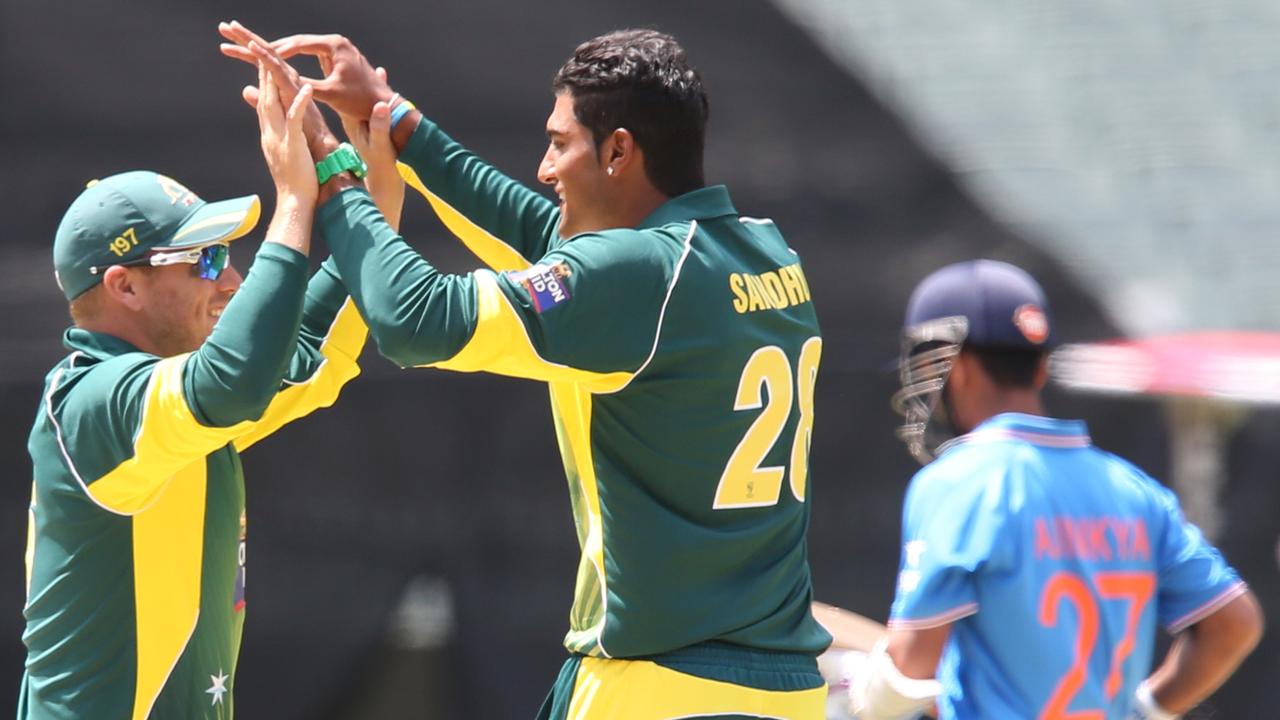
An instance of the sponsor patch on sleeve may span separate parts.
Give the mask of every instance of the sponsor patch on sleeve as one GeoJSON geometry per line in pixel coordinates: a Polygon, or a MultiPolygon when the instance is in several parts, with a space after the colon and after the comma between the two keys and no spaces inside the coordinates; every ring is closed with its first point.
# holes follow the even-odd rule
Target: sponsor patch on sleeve
{"type": "Polygon", "coordinates": [[[571,270],[563,261],[549,265],[537,264],[525,270],[506,273],[512,281],[522,286],[530,295],[535,311],[540,314],[569,300],[570,294],[565,279],[571,275],[571,270]]]}

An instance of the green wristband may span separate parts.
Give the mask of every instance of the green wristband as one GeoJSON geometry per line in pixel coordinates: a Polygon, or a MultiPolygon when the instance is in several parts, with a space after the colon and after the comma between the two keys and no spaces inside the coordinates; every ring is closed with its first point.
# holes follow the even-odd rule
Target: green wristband
{"type": "Polygon", "coordinates": [[[363,178],[367,173],[367,166],[354,147],[350,144],[343,142],[322,160],[316,164],[318,183],[322,185],[335,175],[345,171],[350,171],[358,178],[363,178]]]}

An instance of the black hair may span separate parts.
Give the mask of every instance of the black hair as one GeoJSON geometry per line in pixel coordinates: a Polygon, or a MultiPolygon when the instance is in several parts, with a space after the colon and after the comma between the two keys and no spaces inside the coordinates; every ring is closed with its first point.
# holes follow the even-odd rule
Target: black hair
{"type": "Polygon", "coordinates": [[[698,72],[687,63],[685,51],[672,36],[650,29],[617,30],[582,43],[554,76],[554,92],[568,91],[573,99],[576,119],[590,129],[598,150],[605,137],[620,127],[629,131],[644,154],[646,176],[661,193],[673,197],[704,186],[703,163],[705,129],[709,111],[708,99],[698,72]]]}
{"type": "Polygon", "coordinates": [[[977,358],[984,371],[998,387],[1009,389],[1030,389],[1035,387],[1036,376],[1046,351],[1039,349],[1013,348],[978,346],[965,344],[965,351],[970,352],[977,358]]]}

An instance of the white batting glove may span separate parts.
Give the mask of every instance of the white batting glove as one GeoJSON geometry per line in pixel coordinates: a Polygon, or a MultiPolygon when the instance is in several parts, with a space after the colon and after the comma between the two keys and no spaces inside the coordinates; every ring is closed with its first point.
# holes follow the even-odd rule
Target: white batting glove
{"type": "Polygon", "coordinates": [[[1128,720],[1178,720],[1181,716],[1167,711],[1160,707],[1153,695],[1147,682],[1143,681],[1135,691],[1135,704],[1130,713],[1128,720]]]}
{"type": "Polygon", "coordinates": [[[849,690],[851,680],[861,672],[867,660],[867,653],[855,650],[831,649],[818,657],[819,669],[828,686],[828,696],[826,704],[826,720],[857,720],[850,707],[849,690]]]}
{"type": "Polygon", "coordinates": [[[851,714],[860,720],[911,720],[919,717],[922,712],[931,706],[942,692],[942,685],[935,679],[913,679],[902,675],[887,652],[888,638],[879,641],[866,659],[861,669],[851,678],[848,696],[851,714]]]}

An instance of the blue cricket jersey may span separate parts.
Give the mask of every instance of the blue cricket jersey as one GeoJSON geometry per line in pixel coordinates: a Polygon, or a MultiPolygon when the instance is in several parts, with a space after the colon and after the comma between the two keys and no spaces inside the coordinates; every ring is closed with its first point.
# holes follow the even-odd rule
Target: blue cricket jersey
{"type": "Polygon", "coordinates": [[[945,688],[938,702],[940,718],[1062,718],[1072,713],[1097,712],[1096,718],[1126,718],[1136,686],[1150,673],[1157,623],[1176,633],[1245,592],[1245,585],[1194,525],[1185,522],[1175,495],[1128,462],[1092,446],[1084,423],[1009,413],[990,418],[913,477],[904,506],[902,561],[889,627],[919,629],[954,623],[936,675],[945,688]]]}

